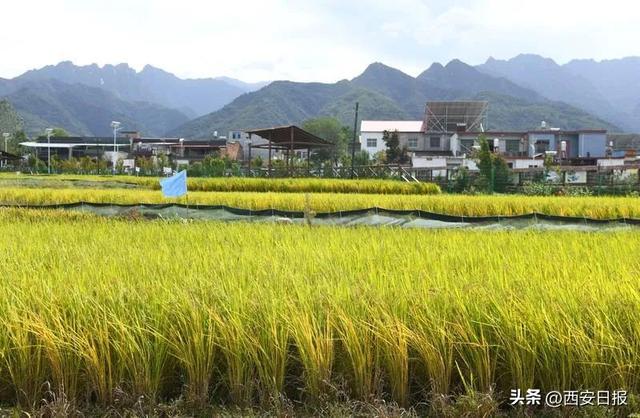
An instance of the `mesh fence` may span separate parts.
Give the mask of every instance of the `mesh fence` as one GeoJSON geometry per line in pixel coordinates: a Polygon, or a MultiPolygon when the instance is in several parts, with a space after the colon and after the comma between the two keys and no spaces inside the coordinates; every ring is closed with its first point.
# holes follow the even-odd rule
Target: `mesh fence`
{"type": "MultiPolygon", "coordinates": [[[[405,228],[425,228],[429,229],[446,228],[509,229],[598,230],[640,227],[640,219],[610,219],[606,220],[552,215],[537,213],[509,216],[491,216],[473,217],[443,214],[417,210],[392,210],[375,207],[364,209],[335,212],[315,213],[269,209],[255,211],[218,205],[213,206],[205,205],[157,204],[142,204],[130,205],[77,202],[68,204],[21,206],[21,208],[60,209],[86,212],[102,216],[138,219],[183,219],[228,221],[295,223],[310,223],[320,225],[365,226],[393,226],[405,228]]],[[[5,207],[19,207],[14,205],[5,205],[5,207]]]]}

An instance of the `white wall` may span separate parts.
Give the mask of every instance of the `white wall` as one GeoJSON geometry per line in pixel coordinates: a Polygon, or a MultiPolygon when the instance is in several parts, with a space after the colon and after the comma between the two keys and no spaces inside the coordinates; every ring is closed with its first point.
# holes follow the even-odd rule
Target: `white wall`
{"type": "Polygon", "coordinates": [[[478,171],[479,169],[476,162],[473,160],[465,158],[462,162],[462,167],[466,167],[469,171],[478,171]]]}
{"type": "Polygon", "coordinates": [[[360,138],[361,150],[368,152],[371,157],[372,157],[377,153],[381,151],[386,151],[386,145],[382,138],[383,138],[383,132],[361,132],[360,138]],[[367,147],[367,139],[372,138],[376,139],[376,147],[367,147]]]}
{"type": "Polygon", "coordinates": [[[520,169],[532,167],[543,167],[544,165],[544,161],[539,159],[538,160],[534,159],[516,159],[514,160],[513,161],[513,169],[520,169]]]}
{"type": "Polygon", "coordinates": [[[426,157],[420,157],[412,156],[412,167],[417,168],[441,168],[447,166],[447,159],[439,157],[434,158],[426,157]]]}
{"type": "Polygon", "coordinates": [[[623,166],[624,164],[625,159],[623,158],[621,159],[598,159],[597,162],[597,166],[605,167],[616,166],[623,166]]]}

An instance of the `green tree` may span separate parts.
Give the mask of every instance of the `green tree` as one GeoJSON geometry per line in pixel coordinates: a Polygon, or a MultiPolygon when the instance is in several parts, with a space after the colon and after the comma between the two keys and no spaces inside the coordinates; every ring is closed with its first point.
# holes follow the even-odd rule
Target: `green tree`
{"type": "Polygon", "coordinates": [[[374,164],[384,164],[388,161],[387,158],[387,153],[384,151],[380,151],[376,153],[370,158],[370,162],[374,164]]]}
{"type": "MultiPolygon", "coordinates": [[[[11,134],[7,142],[7,152],[15,154],[19,154],[21,149],[20,143],[28,141],[26,134],[21,129],[11,134]]],[[[2,150],[4,150],[4,143],[2,143],[2,150]]]]}
{"type": "Polygon", "coordinates": [[[352,132],[349,128],[342,125],[338,119],[331,117],[317,117],[319,118],[310,119],[304,122],[302,128],[311,133],[334,144],[331,148],[319,148],[312,151],[311,157],[312,161],[317,162],[331,161],[336,162],[347,153],[350,139],[352,132]]]}
{"type": "MultiPolygon", "coordinates": [[[[65,130],[62,128],[53,128],[52,131],[51,136],[52,138],[59,137],[68,137],[69,133],[65,130]]],[[[42,134],[37,137],[37,138],[41,140],[43,139],[47,140],[47,136],[46,132],[43,132],[42,134]]]]}
{"type": "Polygon", "coordinates": [[[204,158],[202,162],[202,176],[213,177],[220,177],[224,175],[225,170],[226,166],[225,161],[214,154],[213,154],[204,158]]]}
{"type": "Polygon", "coordinates": [[[33,154],[29,154],[27,161],[27,165],[36,172],[45,172],[46,170],[46,164],[43,160],[38,159],[34,152],[33,154]]]}
{"type": "Polygon", "coordinates": [[[480,135],[479,139],[480,148],[477,157],[480,174],[480,181],[477,185],[490,193],[495,192],[504,192],[510,182],[510,172],[506,160],[500,155],[492,153],[490,149],[489,144],[485,135],[480,135]]]}
{"type": "Polygon", "coordinates": [[[68,159],[59,161],[59,168],[62,173],[77,173],[79,169],[79,161],[74,157],[68,159]]]}
{"type": "Polygon", "coordinates": [[[489,184],[492,182],[493,174],[492,154],[486,137],[485,135],[480,135],[478,139],[480,147],[478,154],[478,166],[481,176],[485,178],[489,184]]]}
{"type": "Polygon", "coordinates": [[[68,137],[69,135],[67,131],[62,128],[53,128],[52,135],[52,137],[68,137]]]}
{"type": "Polygon", "coordinates": [[[52,173],[60,172],[60,171],[62,167],[62,161],[58,155],[52,153],[51,158],[51,169],[52,173]]]}
{"type": "Polygon", "coordinates": [[[97,169],[97,165],[93,160],[93,159],[87,156],[84,156],[80,158],[79,163],[79,167],[80,171],[84,174],[89,174],[95,170],[97,169]]]}
{"type": "Polygon", "coordinates": [[[121,158],[119,158],[116,163],[116,173],[119,174],[123,174],[124,172],[124,160],[121,158]]]}
{"type": "Polygon", "coordinates": [[[507,188],[511,182],[511,174],[510,170],[506,161],[502,156],[498,155],[494,155],[493,161],[494,179],[494,191],[501,193],[507,192],[507,188]]]}
{"type": "Polygon", "coordinates": [[[358,166],[362,166],[369,165],[370,161],[370,156],[368,152],[363,150],[356,152],[354,156],[354,165],[358,166]]]}
{"type": "Polygon", "coordinates": [[[471,187],[471,178],[467,167],[461,166],[454,174],[452,181],[450,185],[450,191],[458,193],[468,192],[471,187]]]}
{"type": "Polygon", "coordinates": [[[135,162],[136,167],[139,167],[142,175],[148,175],[152,174],[154,170],[154,166],[153,161],[151,158],[145,157],[138,157],[135,162]]]}
{"type": "Polygon", "coordinates": [[[383,131],[383,138],[382,138],[386,145],[386,163],[404,163],[408,161],[408,156],[407,151],[405,147],[400,148],[400,143],[397,129],[391,132],[387,131],[383,131]]]}
{"type": "Polygon", "coordinates": [[[169,158],[166,154],[162,153],[159,153],[156,158],[159,171],[162,171],[164,167],[170,167],[170,162],[169,158]]]}

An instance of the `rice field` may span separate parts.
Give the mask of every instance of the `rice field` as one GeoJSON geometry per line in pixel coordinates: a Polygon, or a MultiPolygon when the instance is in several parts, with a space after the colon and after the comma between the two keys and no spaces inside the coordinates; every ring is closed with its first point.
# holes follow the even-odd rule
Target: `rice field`
{"type": "MultiPolygon", "coordinates": [[[[188,178],[188,189],[194,191],[241,192],[317,193],[342,193],[415,195],[440,194],[440,189],[436,184],[421,182],[408,182],[393,180],[376,180],[372,179],[358,180],[310,178],[252,178],[230,177],[228,178],[188,178]]],[[[9,173],[0,173],[0,186],[28,187],[46,187],[65,188],[79,186],[86,187],[91,185],[95,188],[101,188],[107,185],[136,186],[152,190],[160,190],[159,178],[153,177],[121,176],[73,175],[29,175],[9,173]]]]}
{"type": "Polygon", "coordinates": [[[391,228],[340,228],[266,224],[199,222],[130,222],[52,210],[0,209],[0,255],[0,294],[0,404],[38,405],[46,388],[81,405],[108,407],[121,402],[122,392],[133,398],[160,401],[181,398],[190,405],[274,406],[288,399],[307,405],[347,399],[368,402],[376,398],[405,407],[420,405],[440,417],[437,399],[454,399],[475,393],[489,394],[503,409],[511,388],[539,388],[543,390],[624,389],[637,394],[640,387],[640,235],[630,231],[601,233],[512,231],[398,230],[391,228]]]}
{"type": "Polygon", "coordinates": [[[139,189],[72,189],[0,187],[0,204],[9,205],[42,205],[81,202],[121,204],[156,203],[180,203],[192,205],[223,205],[250,210],[273,209],[298,211],[311,210],[318,212],[334,212],[375,207],[405,210],[422,210],[453,215],[472,216],[513,215],[535,212],[553,215],[584,217],[599,219],[626,218],[640,218],[640,197],[573,197],[561,196],[553,197],[509,195],[390,195],[334,193],[290,193],[228,192],[190,192],[186,198],[176,199],[165,199],[159,191],[139,189]]]}

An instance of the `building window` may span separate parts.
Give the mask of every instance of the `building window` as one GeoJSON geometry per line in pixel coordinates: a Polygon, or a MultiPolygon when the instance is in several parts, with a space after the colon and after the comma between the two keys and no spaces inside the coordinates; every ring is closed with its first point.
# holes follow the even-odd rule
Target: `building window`
{"type": "Polygon", "coordinates": [[[470,152],[473,150],[474,140],[472,139],[462,139],[461,141],[460,139],[461,150],[464,152],[470,152]]]}
{"type": "Polygon", "coordinates": [[[375,138],[367,138],[367,147],[370,148],[376,148],[377,146],[377,139],[375,138]]]}
{"type": "Polygon", "coordinates": [[[535,152],[538,154],[545,153],[548,149],[549,151],[549,145],[550,145],[548,140],[539,140],[535,142],[535,152]]]}
{"type": "Polygon", "coordinates": [[[408,138],[408,148],[411,149],[417,149],[418,147],[418,139],[416,138],[408,138]]]}
{"type": "Polygon", "coordinates": [[[518,140],[507,140],[506,142],[506,146],[505,148],[507,153],[515,154],[519,153],[520,149],[520,141],[518,140]]]}
{"type": "Polygon", "coordinates": [[[430,139],[430,148],[440,148],[441,140],[442,139],[438,136],[431,136],[430,139]]]}

